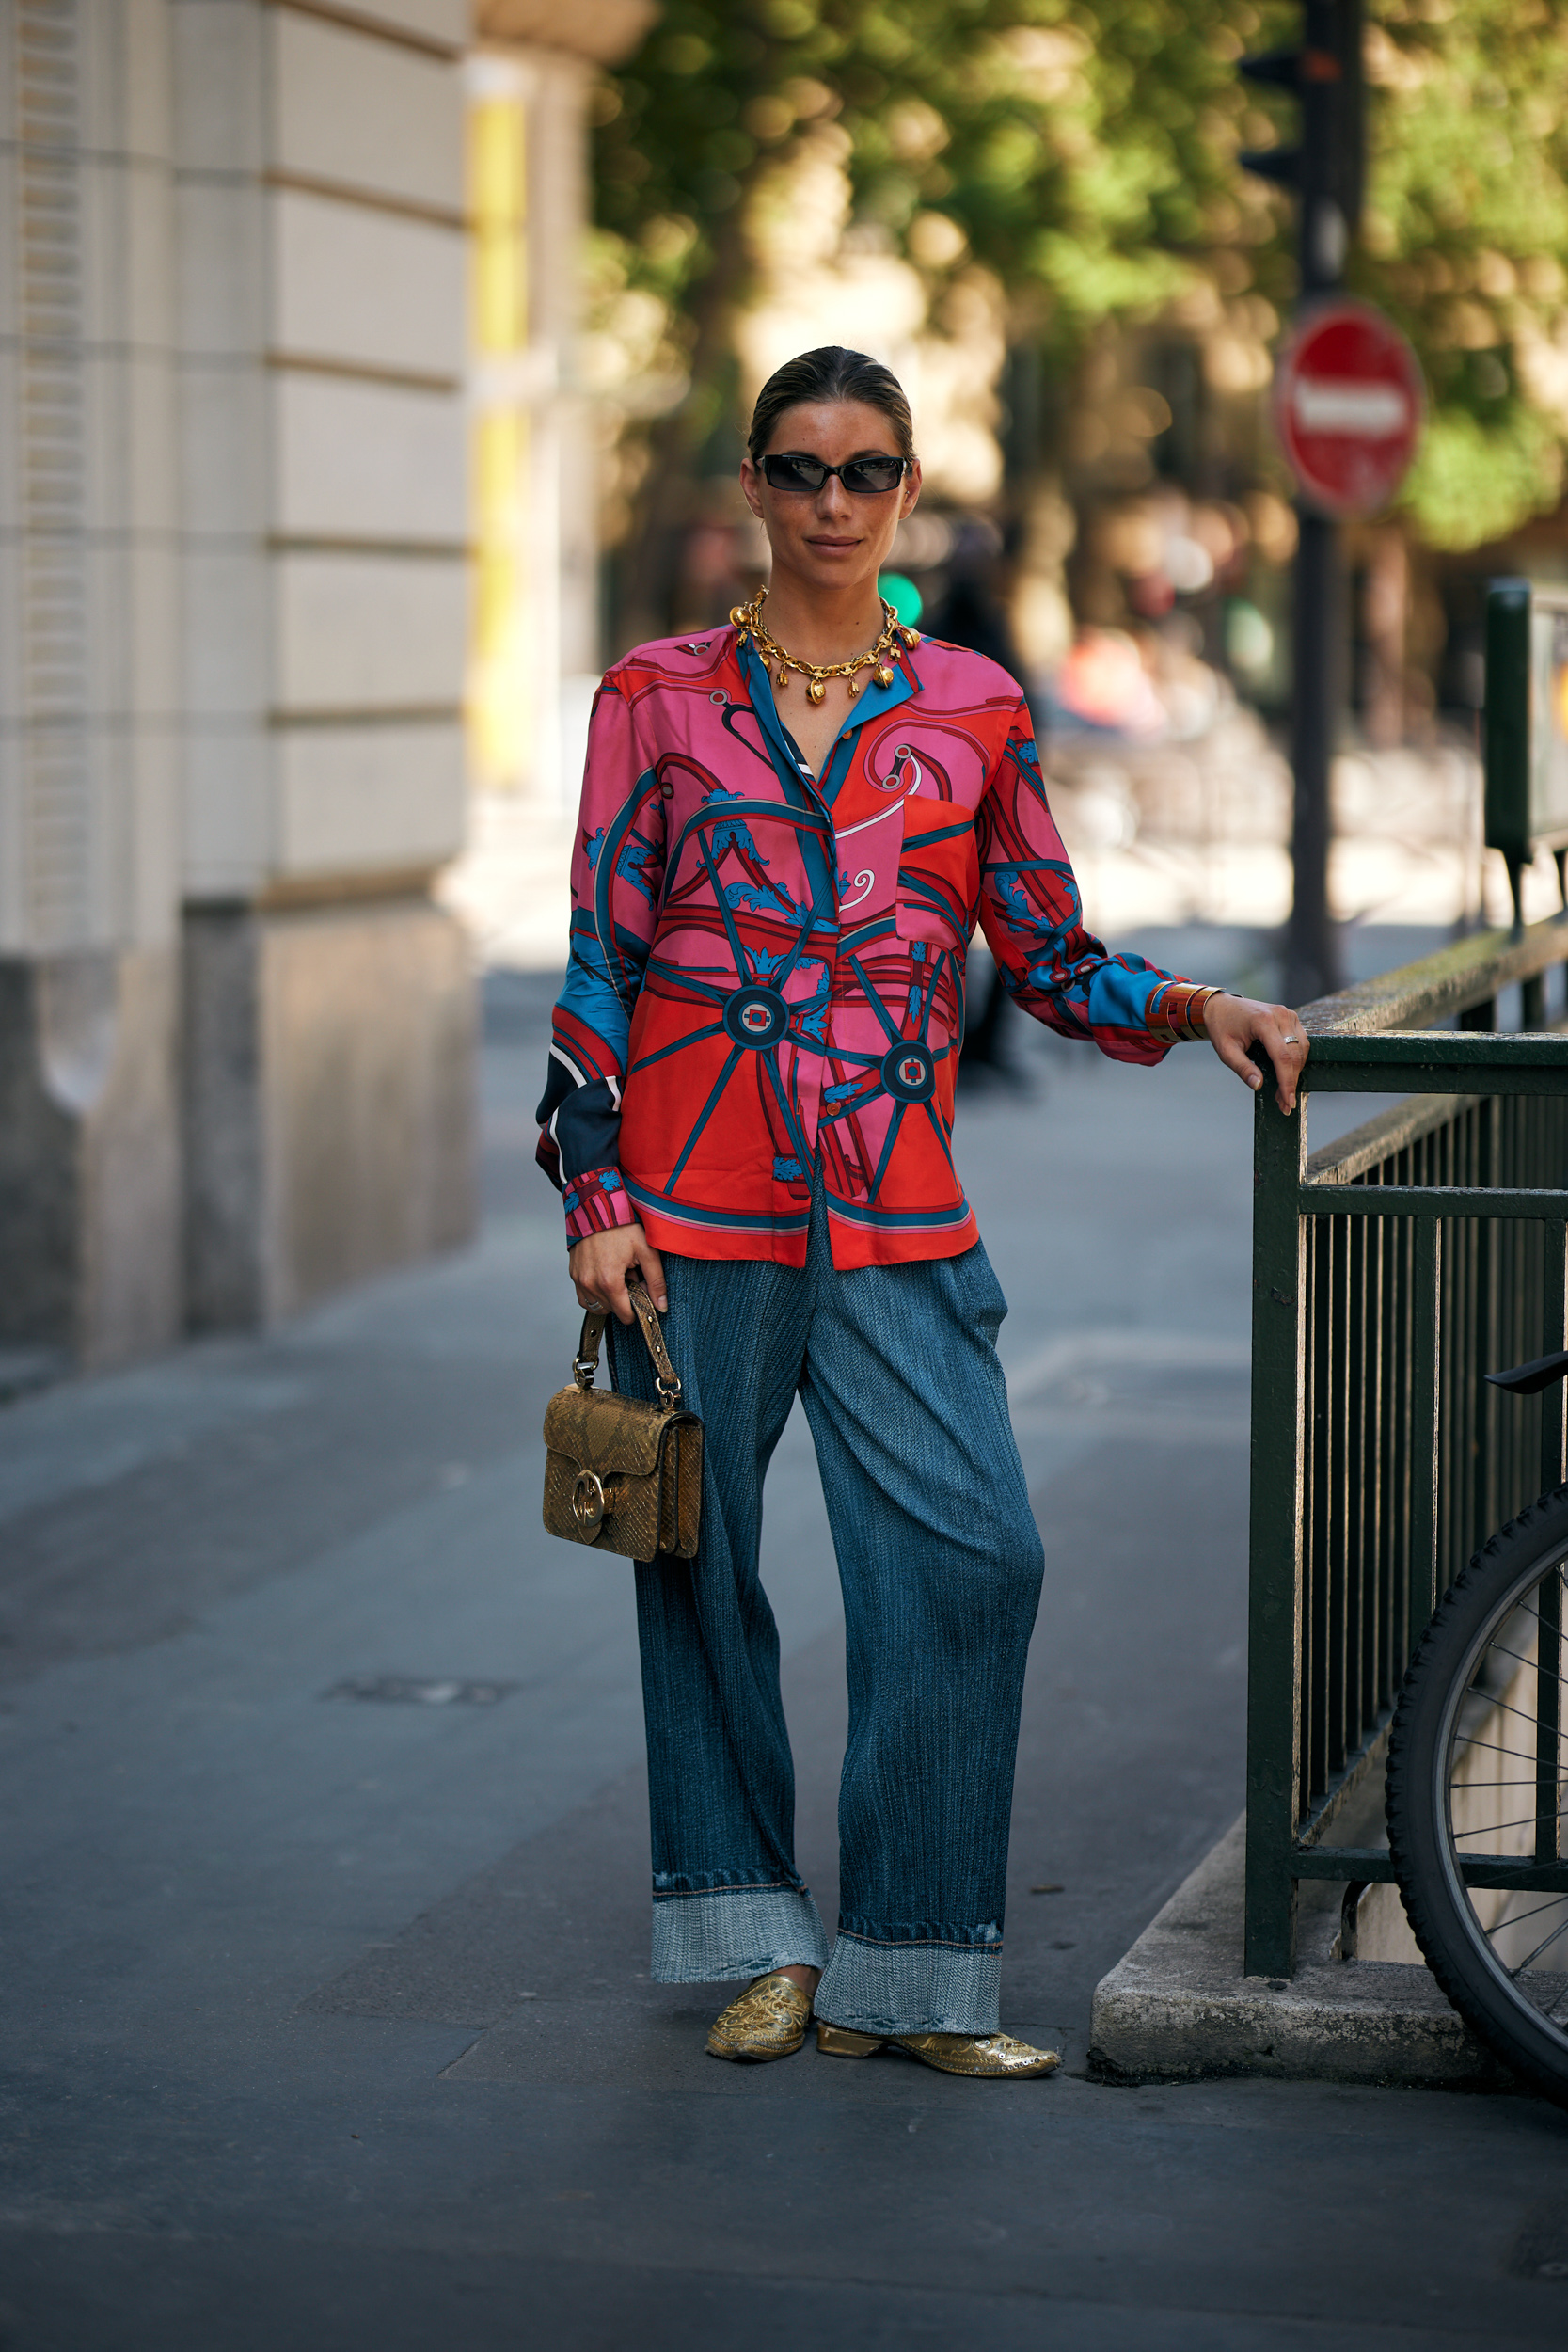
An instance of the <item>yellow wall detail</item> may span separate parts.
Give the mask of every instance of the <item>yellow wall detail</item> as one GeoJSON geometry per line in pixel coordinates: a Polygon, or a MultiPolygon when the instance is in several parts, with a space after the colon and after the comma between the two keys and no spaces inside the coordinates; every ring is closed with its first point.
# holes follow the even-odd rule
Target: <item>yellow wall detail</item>
{"type": "Polygon", "coordinates": [[[522,94],[482,89],[468,111],[469,204],[473,225],[472,318],[476,388],[471,458],[477,566],[468,711],[471,759],[475,780],[484,788],[516,789],[527,782],[534,685],[529,662],[531,589],[526,556],[529,516],[530,419],[516,382],[529,339],[525,103],[522,94]]]}

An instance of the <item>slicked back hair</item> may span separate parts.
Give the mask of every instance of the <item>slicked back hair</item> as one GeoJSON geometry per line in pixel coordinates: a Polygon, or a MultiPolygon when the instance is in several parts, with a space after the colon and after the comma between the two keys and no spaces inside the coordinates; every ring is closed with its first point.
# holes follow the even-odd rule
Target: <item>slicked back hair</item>
{"type": "Polygon", "coordinates": [[[753,410],[747,444],[753,463],[760,461],[781,415],[797,405],[852,400],[877,408],[887,419],[898,455],[910,460],[914,456],[912,421],[908,401],[899,381],[885,365],[865,354],[841,346],[823,346],[798,356],[778,369],[762,389],[753,410]]]}

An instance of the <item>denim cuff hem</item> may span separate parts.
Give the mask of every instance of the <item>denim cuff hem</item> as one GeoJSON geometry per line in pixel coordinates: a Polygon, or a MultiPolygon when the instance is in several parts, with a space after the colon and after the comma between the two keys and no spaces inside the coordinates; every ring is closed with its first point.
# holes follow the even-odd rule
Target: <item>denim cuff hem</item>
{"type": "Polygon", "coordinates": [[[1001,1943],[964,1946],[945,1943],[874,1942],[840,1933],[816,1994],[816,2013],[833,2024],[868,2034],[947,2032],[979,2036],[998,2032],[1001,1943]]]}
{"type": "Polygon", "coordinates": [[[943,1945],[964,1949],[1002,1947],[1002,1931],[994,1920],[972,1926],[928,1921],[910,1922],[877,1920],[840,1912],[838,1934],[879,1946],[943,1945]]]}
{"type": "Polygon", "coordinates": [[[652,1874],[655,1903],[667,1899],[743,1890],[800,1894],[809,1891],[796,1873],[783,1874],[776,1868],[756,1868],[691,1873],[656,1871],[652,1874]]]}
{"type": "Polygon", "coordinates": [[[657,1982],[697,1982],[750,1979],[785,1965],[800,1963],[821,1968],[828,1958],[828,1940],[816,1903],[809,1891],[779,1887],[736,1886],[690,1895],[661,1894],[653,1903],[652,1979],[657,1982]]]}

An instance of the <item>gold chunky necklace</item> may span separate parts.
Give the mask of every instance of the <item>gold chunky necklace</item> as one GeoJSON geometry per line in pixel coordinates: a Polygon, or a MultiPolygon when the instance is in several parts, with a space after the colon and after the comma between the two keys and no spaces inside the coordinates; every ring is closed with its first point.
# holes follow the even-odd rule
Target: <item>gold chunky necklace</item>
{"type": "Polygon", "coordinates": [[[823,702],[828,679],[845,677],[850,697],[859,692],[859,671],[872,666],[875,685],[885,688],[894,681],[894,667],[906,646],[912,649],[920,643],[920,631],[899,623],[894,607],[883,597],[884,627],[874,647],[847,661],[816,665],[786,653],[762,623],[761,609],[768,591],[760,587],[749,604],[737,604],[730,612],[730,622],[738,629],[737,648],[752,640],[766,663],[776,666],[774,681],[778,689],[785,688],[792,669],[805,677],[808,699],[816,707],[823,702]]]}

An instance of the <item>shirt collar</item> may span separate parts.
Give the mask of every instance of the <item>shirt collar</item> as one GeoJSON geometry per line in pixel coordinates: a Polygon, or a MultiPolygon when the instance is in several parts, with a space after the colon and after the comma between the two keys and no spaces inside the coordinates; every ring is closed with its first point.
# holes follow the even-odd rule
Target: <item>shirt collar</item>
{"type": "Polygon", "coordinates": [[[886,688],[876,684],[874,675],[852,703],[827,758],[820,782],[801,756],[780,711],[768,670],[751,642],[737,653],[754,708],[779,754],[816,795],[832,801],[848,765],[842,755],[846,739],[867,720],[880,717],[911,698],[921,686],[907,653],[893,666],[894,677],[886,688]]]}

